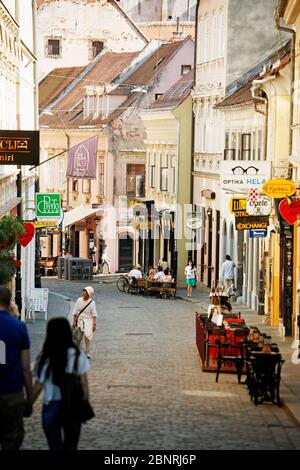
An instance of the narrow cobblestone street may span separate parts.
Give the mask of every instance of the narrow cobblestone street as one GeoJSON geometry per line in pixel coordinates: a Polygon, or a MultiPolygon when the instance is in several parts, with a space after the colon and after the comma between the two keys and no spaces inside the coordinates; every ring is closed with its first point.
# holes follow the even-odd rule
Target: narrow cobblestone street
{"type": "MultiPolygon", "coordinates": [[[[195,306],[180,299],[172,300],[149,299],[119,293],[113,284],[93,284],[99,317],[92,350],[92,365],[89,378],[92,401],[97,417],[83,427],[80,445],[81,449],[251,449],[300,449],[300,429],[284,410],[274,405],[265,404],[256,407],[251,403],[245,385],[238,385],[235,375],[222,374],[219,383],[215,384],[215,374],[202,372],[195,342],[195,306]]],[[[40,422],[41,401],[39,399],[32,417],[26,421],[26,437],[23,449],[47,449],[40,422]]],[[[43,283],[54,292],[69,296],[73,302],[80,293],[83,283],[48,280],[43,283]]],[[[37,319],[34,324],[28,324],[33,343],[33,353],[37,353],[43,338],[45,321],[37,319]]],[[[67,302],[61,297],[51,295],[49,309],[50,316],[68,313],[67,302]]]]}

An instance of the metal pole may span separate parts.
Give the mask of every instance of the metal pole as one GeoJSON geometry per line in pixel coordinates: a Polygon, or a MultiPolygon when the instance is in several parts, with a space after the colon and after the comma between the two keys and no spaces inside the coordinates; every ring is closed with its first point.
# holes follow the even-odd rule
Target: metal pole
{"type": "MultiPolygon", "coordinates": [[[[21,267],[17,268],[15,283],[16,282],[15,296],[15,300],[20,312],[22,311],[22,288],[21,267]]],[[[21,198],[19,203],[17,207],[17,215],[20,221],[22,221],[22,174],[21,167],[19,164],[18,169],[19,171],[17,177],[17,198],[21,198]]],[[[17,247],[16,259],[21,262],[21,246],[18,242],[17,247]]]]}

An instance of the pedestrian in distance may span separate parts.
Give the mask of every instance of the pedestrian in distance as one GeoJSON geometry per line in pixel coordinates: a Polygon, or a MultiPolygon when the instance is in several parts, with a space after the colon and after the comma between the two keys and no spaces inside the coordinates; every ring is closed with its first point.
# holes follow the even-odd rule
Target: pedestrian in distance
{"type": "Polygon", "coordinates": [[[188,264],[185,269],[186,282],[187,286],[187,297],[191,298],[192,297],[193,287],[196,287],[196,281],[197,283],[196,274],[197,271],[194,262],[191,260],[189,260],[188,264]]]}
{"type": "Polygon", "coordinates": [[[108,274],[111,274],[110,261],[107,254],[107,245],[105,245],[103,251],[101,259],[102,263],[102,274],[103,272],[104,266],[106,265],[108,272],[108,274]]]}
{"type": "Polygon", "coordinates": [[[78,348],[80,348],[83,337],[85,341],[85,351],[89,359],[91,358],[90,351],[90,347],[93,336],[93,334],[96,330],[96,324],[97,316],[96,305],[92,297],[94,290],[92,287],[88,286],[83,289],[82,293],[82,297],[78,298],[74,307],[73,314],[73,322],[72,320],[74,335],[74,341],[78,348]]]}
{"type": "Polygon", "coordinates": [[[47,325],[46,337],[42,351],[35,367],[35,373],[36,375],[33,390],[32,402],[34,402],[43,390],[42,426],[48,443],[50,451],[76,450],[79,442],[81,427],[81,420],[75,413],[71,416],[65,414],[62,399],[62,393],[65,374],[76,374],[80,382],[83,393],[83,399],[87,401],[89,398],[89,394],[87,372],[90,367],[89,361],[84,353],[80,351],[73,341],[71,328],[67,319],[58,317],[50,320],[47,325]]]}
{"type": "Polygon", "coordinates": [[[18,450],[23,442],[24,434],[23,417],[27,417],[31,415],[32,409],[31,405],[32,393],[32,377],[30,365],[30,343],[26,325],[13,316],[10,311],[11,301],[11,291],[7,288],[1,285],[0,290],[0,446],[4,450],[18,450]]]}
{"type": "Polygon", "coordinates": [[[234,288],[235,270],[235,264],[231,259],[230,255],[226,255],[225,261],[223,262],[221,270],[221,280],[223,285],[225,289],[226,294],[229,296],[231,295],[234,288]]]}

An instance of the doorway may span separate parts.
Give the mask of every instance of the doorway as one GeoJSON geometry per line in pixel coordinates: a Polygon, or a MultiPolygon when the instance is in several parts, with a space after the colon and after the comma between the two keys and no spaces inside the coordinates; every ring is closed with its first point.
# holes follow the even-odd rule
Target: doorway
{"type": "Polygon", "coordinates": [[[131,270],[133,263],[133,241],[131,237],[127,234],[127,236],[121,235],[119,238],[119,272],[126,272],[131,270]]]}

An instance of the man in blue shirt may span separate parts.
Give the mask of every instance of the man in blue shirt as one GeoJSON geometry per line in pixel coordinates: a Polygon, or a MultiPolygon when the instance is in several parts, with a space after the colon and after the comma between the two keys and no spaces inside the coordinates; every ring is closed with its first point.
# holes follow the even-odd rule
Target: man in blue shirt
{"type": "Polygon", "coordinates": [[[26,325],[10,315],[9,310],[11,299],[11,291],[7,288],[0,285],[0,444],[3,450],[15,450],[19,449],[24,439],[23,416],[26,411],[29,416],[32,391],[32,379],[30,365],[30,343],[26,325]],[[24,386],[26,393],[26,402],[24,396],[24,386]]]}
{"type": "Polygon", "coordinates": [[[230,256],[226,254],[226,259],[222,265],[221,272],[221,279],[223,284],[225,288],[225,292],[229,295],[233,294],[232,293],[232,289],[234,289],[235,268],[235,263],[232,261],[230,256]]]}

